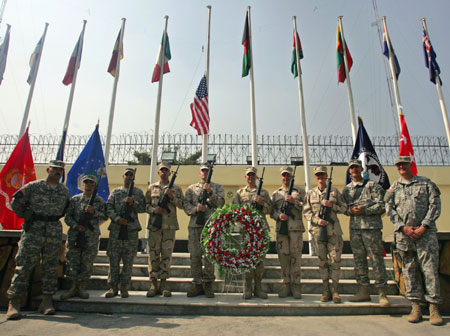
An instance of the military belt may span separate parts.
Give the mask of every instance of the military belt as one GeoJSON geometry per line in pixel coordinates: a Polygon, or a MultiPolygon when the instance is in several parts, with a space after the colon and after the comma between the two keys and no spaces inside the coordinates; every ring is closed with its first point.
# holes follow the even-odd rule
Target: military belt
{"type": "Polygon", "coordinates": [[[44,215],[34,214],[33,219],[34,221],[38,221],[51,222],[57,221],[63,216],[48,216],[44,215]]]}

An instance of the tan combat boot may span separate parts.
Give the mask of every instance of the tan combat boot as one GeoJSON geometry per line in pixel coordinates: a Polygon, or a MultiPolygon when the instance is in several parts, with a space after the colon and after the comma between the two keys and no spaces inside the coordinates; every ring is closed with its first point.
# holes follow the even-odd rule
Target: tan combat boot
{"type": "Polygon", "coordinates": [[[157,295],[158,291],[158,282],[156,278],[152,278],[151,281],[151,283],[149,289],[146,294],[147,297],[155,297],[157,295]]]}
{"type": "Polygon", "coordinates": [[[380,287],[379,290],[379,303],[380,307],[390,307],[390,302],[388,298],[387,299],[386,291],[386,287],[380,287]]]}
{"type": "Polygon", "coordinates": [[[331,292],[329,284],[329,280],[323,280],[323,291],[322,295],[320,299],[321,302],[327,302],[331,301],[331,292]]]}
{"type": "Polygon", "coordinates": [[[52,315],[55,313],[55,309],[53,305],[52,296],[52,294],[43,294],[41,303],[39,306],[38,311],[45,315],[52,315]]]}
{"type": "Polygon", "coordinates": [[[120,289],[120,294],[121,298],[128,298],[129,296],[128,288],[127,284],[121,284],[120,289]]]}
{"type": "Polygon", "coordinates": [[[77,282],[74,280],[72,280],[70,289],[69,290],[67,293],[63,294],[60,295],[60,300],[66,300],[70,298],[75,296],[76,294],[77,286],[77,282]]]}
{"type": "Polygon", "coordinates": [[[302,284],[293,284],[292,286],[291,284],[292,293],[294,298],[296,299],[300,299],[302,298],[301,285],[302,284]]]}
{"type": "Polygon", "coordinates": [[[105,298],[112,298],[118,295],[119,290],[118,289],[118,285],[111,285],[110,289],[105,293],[105,298]]]}
{"type": "Polygon", "coordinates": [[[443,320],[440,314],[439,309],[437,304],[432,303],[431,302],[429,306],[430,316],[430,324],[438,326],[443,325],[443,320]]]}
{"type": "Polygon", "coordinates": [[[408,322],[412,323],[416,323],[422,320],[422,313],[421,308],[419,302],[419,300],[411,300],[411,306],[412,308],[410,313],[407,317],[408,322]]]}
{"type": "Polygon", "coordinates": [[[19,297],[10,297],[9,302],[8,309],[6,315],[6,319],[9,320],[17,320],[21,318],[20,310],[21,306],[21,298],[19,297]]]}
{"type": "Polygon", "coordinates": [[[203,286],[200,284],[193,284],[191,289],[187,292],[187,297],[194,297],[205,294],[205,292],[203,286]]]}
{"type": "Polygon", "coordinates": [[[243,298],[247,300],[252,298],[252,277],[248,276],[245,276],[244,289],[243,298]]]}
{"type": "Polygon", "coordinates": [[[279,298],[284,298],[288,297],[291,293],[291,287],[289,283],[283,283],[280,292],[278,294],[279,298]]]}
{"type": "Polygon", "coordinates": [[[79,281],[78,284],[77,289],[77,293],[78,297],[82,298],[83,299],[87,299],[89,298],[89,294],[86,290],[87,285],[87,281],[79,281]]]}
{"type": "Polygon", "coordinates": [[[213,282],[204,282],[203,285],[204,293],[207,298],[213,298],[215,297],[213,289],[213,282]]]}
{"type": "Polygon", "coordinates": [[[349,298],[349,301],[352,302],[364,302],[371,301],[370,295],[369,292],[369,286],[367,285],[360,285],[359,287],[359,291],[354,295],[349,298]]]}
{"type": "Polygon", "coordinates": [[[262,299],[266,299],[268,298],[268,294],[263,290],[262,285],[262,278],[256,278],[255,281],[254,296],[258,297],[262,299]]]}
{"type": "Polygon", "coordinates": [[[333,283],[333,291],[332,298],[333,302],[337,304],[342,302],[340,295],[338,293],[338,283],[333,283]]]}
{"type": "Polygon", "coordinates": [[[171,297],[172,295],[171,291],[169,290],[168,285],[166,281],[166,279],[161,279],[160,284],[160,290],[163,296],[166,297],[171,297]]]}

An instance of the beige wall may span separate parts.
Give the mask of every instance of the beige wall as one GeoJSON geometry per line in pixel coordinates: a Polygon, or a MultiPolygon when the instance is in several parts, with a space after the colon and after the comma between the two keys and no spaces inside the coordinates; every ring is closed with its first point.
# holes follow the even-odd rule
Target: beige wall
{"type": "MultiPolygon", "coordinates": [[[[440,218],[437,223],[439,231],[450,231],[450,224],[446,219],[450,212],[450,167],[446,167],[438,166],[434,167],[428,166],[427,167],[419,166],[419,174],[427,177],[434,181],[440,189],[442,194],[442,213],[440,218]]],[[[225,190],[226,203],[231,203],[235,191],[245,184],[244,173],[246,166],[218,166],[214,167],[213,181],[222,184],[225,190]]],[[[185,191],[189,185],[198,182],[198,166],[180,166],[176,183],[185,191]]],[[[270,194],[280,185],[279,167],[275,166],[268,166],[265,171],[264,182],[264,188],[268,190],[270,194]]],[[[108,177],[111,190],[122,184],[122,176],[125,166],[110,166],[108,169],[108,177]]],[[[148,184],[149,176],[149,166],[138,166],[135,185],[140,188],[145,192],[148,184]]],[[[182,210],[178,209],[178,216],[180,224],[180,229],[177,233],[177,239],[187,239],[188,236],[187,231],[188,217],[182,210]]],[[[333,185],[340,190],[344,188],[346,167],[335,167],[333,174],[333,185]]],[[[393,225],[386,216],[383,216],[384,228],[383,233],[384,239],[393,233],[393,225]]],[[[349,234],[348,229],[349,221],[347,216],[339,216],[344,233],[344,240],[349,240],[349,234]]],[[[295,181],[297,186],[304,186],[304,171],[303,167],[298,167],[295,181]]],[[[392,183],[398,177],[396,168],[392,166],[385,167],[392,183]]],[[[42,178],[46,176],[46,166],[36,166],[36,172],[37,178],[42,178]]],[[[108,237],[107,222],[102,225],[102,237],[108,237]]],[[[140,216],[141,226],[146,227],[146,215],[142,213],[140,216]]],[[[269,218],[269,223],[272,233],[270,233],[274,239],[274,221],[269,218]]],[[[145,237],[145,229],[140,232],[141,237],[145,237]]],[[[315,186],[315,181],[313,178],[311,186],[315,186]]],[[[68,230],[64,225],[64,232],[68,230]]]]}

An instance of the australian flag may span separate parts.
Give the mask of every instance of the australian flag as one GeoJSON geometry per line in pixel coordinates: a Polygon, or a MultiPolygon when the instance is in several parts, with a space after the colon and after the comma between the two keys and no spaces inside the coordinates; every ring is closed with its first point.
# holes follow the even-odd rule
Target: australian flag
{"type": "Polygon", "coordinates": [[[66,184],[70,191],[70,195],[73,196],[82,192],[80,188],[82,184],[81,179],[83,175],[87,174],[96,176],[98,183],[98,195],[102,197],[106,202],[109,196],[109,189],[104,156],[100,137],[97,125],[93,133],[82,151],[70,170],[67,175],[67,180],[66,184]]]}
{"type": "Polygon", "coordinates": [[[424,28],[423,33],[423,46],[425,61],[425,66],[429,69],[430,81],[436,84],[436,77],[439,77],[440,84],[442,85],[442,82],[439,75],[440,75],[440,69],[438,64],[436,60],[436,54],[431,44],[427,31],[424,28]]]}
{"type": "MultiPolygon", "coordinates": [[[[363,168],[363,178],[369,180],[376,182],[382,186],[386,190],[390,187],[390,183],[387,174],[381,164],[376,153],[368,135],[365,129],[361,118],[358,118],[359,126],[358,133],[351,160],[356,159],[361,160],[363,168]]],[[[346,180],[346,184],[351,183],[351,175],[347,171],[346,180]]]]}

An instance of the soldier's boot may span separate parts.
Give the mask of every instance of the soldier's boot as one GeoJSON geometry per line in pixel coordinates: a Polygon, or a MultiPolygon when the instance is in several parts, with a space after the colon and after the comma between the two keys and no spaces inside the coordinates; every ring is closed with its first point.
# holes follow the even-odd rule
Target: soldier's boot
{"type": "Polygon", "coordinates": [[[149,289],[146,294],[147,297],[155,297],[157,295],[158,291],[158,283],[157,279],[153,278],[152,277],[151,282],[149,289]]]}
{"type": "Polygon", "coordinates": [[[291,287],[289,283],[283,283],[280,292],[278,294],[279,298],[284,298],[288,297],[291,293],[291,287]]]}
{"type": "Polygon", "coordinates": [[[332,298],[333,302],[337,304],[342,302],[341,298],[338,292],[338,283],[333,283],[333,291],[332,298]]]}
{"type": "Polygon", "coordinates": [[[41,303],[39,306],[38,311],[45,315],[52,315],[55,313],[55,309],[53,305],[52,296],[52,294],[43,294],[41,303]]]}
{"type": "Polygon", "coordinates": [[[120,288],[120,292],[121,298],[127,298],[129,297],[128,286],[127,284],[121,284],[120,288]]]}
{"type": "Polygon", "coordinates": [[[407,317],[408,322],[412,323],[416,323],[422,320],[422,313],[421,308],[419,302],[419,300],[411,300],[411,306],[412,308],[410,313],[407,317]]]}
{"type": "Polygon", "coordinates": [[[111,285],[110,289],[105,293],[105,298],[112,298],[118,295],[119,289],[118,290],[118,285],[111,285]]]}
{"type": "Polygon", "coordinates": [[[331,301],[331,292],[329,282],[328,280],[323,280],[323,291],[322,295],[320,299],[321,302],[327,302],[331,301]]]}
{"type": "Polygon", "coordinates": [[[252,286],[253,280],[252,282],[252,277],[247,277],[246,275],[244,285],[244,289],[243,298],[247,300],[252,298],[252,286]]]}
{"type": "Polygon", "coordinates": [[[166,297],[171,297],[172,295],[171,291],[169,290],[168,285],[166,279],[161,279],[160,284],[160,290],[163,296],[166,297]]]}
{"type": "Polygon", "coordinates": [[[266,299],[268,298],[268,294],[263,290],[262,285],[262,279],[260,278],[255,278],[255,283],[254,296],[258,297],[262,299],[266,299]]]}
{"type": "Polygon", "coordinates": [[[203,285],[204,293],[207,298],[213,298],[215,297],[213,289],[213,282],[204,282],[203,285]]]}
{"type": "Polygon", "coordinates": [[[370,295],[369,292],[369,286],[367,285],[360,285],[359,287],[359,291],[354,295],[349,298],[349,301],[352,302],[364,302],[371,301],[370,295]]]}
{"type": "Polygon", "coordinates": [[[434,303],[430,303],[429,309],[430,311],[430,324],[438,326],[443,325],[443,320],[440,314],[439,310],[438,305],[434,303]]]}
{"type": "Polygon", "coordinates": [[[77,287],[77,283],[74,279],[71,283],[71,286],[68,292],[60,295],[60,300],[66,300],[70,298],[75,296],[76,295],[77,287]]]}
{"type": "Polygon", "coordinates": [[[380,307],[390,307],[390,302],[388,298],[387,299],[386,291],[386,287],[380,287],[379,290],[379,303],[380,307]]]}
{"type": "Polygon", "coordinates": [[[187,297],[194,297],[205,294],[204,288],[203,285],[199,284],[193,284],[191,288],[187,293],[187,297]]]}
{"type": "Polygon", "coordinates": [[[291,284],[292,293],[294,298],[297,299],[301,299],[302,297],[301,284],[293,284],[292,286],[291,284]]]}
{"type": "Polygon", "coordinates": [[[87,299],[89,298],[89,294],[86,290],[87,285],[87,281],[79,281],[78,284],[77,289],[77,293],[78,297],[82,298],[83,299],[87,299]]]}
{"type": "Polygon", "coordinates": [[[17,320],[21,318],[20,310],[21,306],[21,298],[19,297],[11,297],[9,301],[8,308],[6,315],[6,319],[9,320],[17,320]]]}

